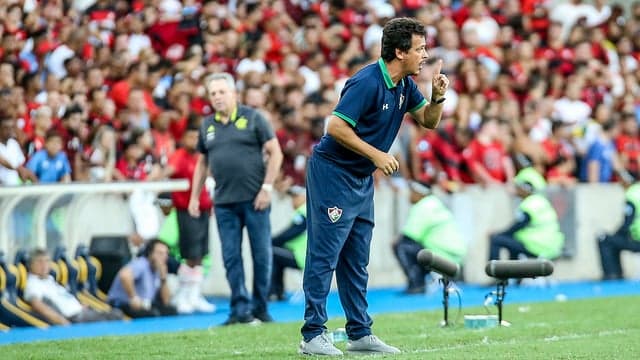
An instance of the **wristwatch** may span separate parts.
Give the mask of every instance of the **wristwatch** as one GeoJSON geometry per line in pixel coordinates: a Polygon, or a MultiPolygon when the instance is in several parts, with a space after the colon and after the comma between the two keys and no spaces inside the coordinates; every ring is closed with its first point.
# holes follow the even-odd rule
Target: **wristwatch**
{"type": "Polygon", "coordinates": [[[431,104],[432,103],[437,104],[441,104],[447,99],[444,97],[442,97],[438,99],[432,98],[431,104]]]}
{"type": "Polygon", "coordinates": [[[268,184],[264,183],[266,184],[262,184],[261,189],[267,191],[265,192],[271,193],[273,190],[273,186],[272,184],[268,184]]]}

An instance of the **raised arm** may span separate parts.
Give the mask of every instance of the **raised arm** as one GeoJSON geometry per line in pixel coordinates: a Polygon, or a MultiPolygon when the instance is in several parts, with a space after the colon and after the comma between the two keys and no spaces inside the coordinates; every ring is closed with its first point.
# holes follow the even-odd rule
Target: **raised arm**
{"type": "Polygon", "coordinates": [[[433,129],[437,128],[437,127],[442,115],[444,100],[444,96],[449,85],[449,80],[445,75],[440,73],[441,71],[443,60],[439,60],[435,68],[434,75],[432,79],[432,95],[428,104],[418,109],[412,113],[415,120],[422,126],[426,128],[433,129]]]}

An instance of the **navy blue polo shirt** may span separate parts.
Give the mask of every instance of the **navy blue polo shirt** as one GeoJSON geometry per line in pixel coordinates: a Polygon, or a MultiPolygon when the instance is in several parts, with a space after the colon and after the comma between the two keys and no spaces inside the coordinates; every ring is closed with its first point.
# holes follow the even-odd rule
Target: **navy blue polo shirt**
{"type": "MultiPolygon", "coordinates": [[[[350,78],[346,83],[333,114],[353,126],[355,133],[363,140],[381,151],[388,152],[400,128],[405,113],[415,111],[425,105],[426,101],[413,80],[408,76],[394,84],[383,60],[379,59],[377,63],[367,65],[350,78]]],[[[359,176],[367,176],[372,174],[376,167],[370,160],[344,147],[326,133],[315,148],[317,155],[329,160],[359,176]]]]}

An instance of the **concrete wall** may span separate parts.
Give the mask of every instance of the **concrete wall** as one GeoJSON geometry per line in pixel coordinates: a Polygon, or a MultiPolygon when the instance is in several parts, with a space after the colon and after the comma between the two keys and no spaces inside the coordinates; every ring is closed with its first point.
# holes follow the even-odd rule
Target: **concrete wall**
{"type": "MultiPolygon", "coordinates": [[[[598,279],[600,275],[600,264],[596,242],[596,235],[601,232],[614,230],[620,224],[624,200],[622,188],[615,185],[580,185],[572,190],[558,189],[550,191],[552,201],[563,218],[563,229],[575,247],[571,258],[557,261],[553,278],[564,281],[598,279]]],[[[466,282],[485,283],[490,279],[483,273],[488,254],[488,234],[506,228],[512,220],[517,201],[501,187],[485,189],[473,186],[458,194],[440,196],[454,213],[455,219],[468,242],[469,249],[464,269],[466,282]]],[[[401,228],[409,208],[406,190],[382,186],[375,191],[376,221],[369,269],[371,286],[401,286],[406,282],[392,252],[391,245],[401,228]]],[[[68,212],[69,218],[65,236],[67,245],[73,249],[77,243],[88,243],[92,235],[111,234],[129,234],[133,227],[125,200],[121,196],[103,195],[79,198],[71,204],[68,212]]],[[[213,265],[204,291],[211,294],[229,294],[220,251],[220,246],[214,216],[210,224],[213,265]]],[[[287,226],[293,211],[287,197],[275,194],[272,209],[272,232],[276,233],[287,226]]],[[[626,275],[632,277],[640,277],[640,259],[639,255],[623,254],[623,264],[626,275]]],[[[297,271],[287,271],[286,286],[291,290],[300,289],[302,277],[297,271]]],[[[247,283],[251,281],[251,259],[246,234],[243,248],[247,283]]]]}

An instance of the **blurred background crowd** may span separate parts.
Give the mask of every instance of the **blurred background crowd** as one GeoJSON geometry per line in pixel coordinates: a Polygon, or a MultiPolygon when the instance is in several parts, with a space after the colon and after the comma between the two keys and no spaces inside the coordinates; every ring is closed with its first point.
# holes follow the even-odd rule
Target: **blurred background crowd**
{"type": "Polygon", "coordinates": [[[207,73],[225,71],[237,77],[240,102],[260,109],[273,124],[285,156],[279,188],[303,184],[307,157],[323,133],[325,118],[331,113],[346,79],[363,65],[378,60],[383,24],[398,15],[415,17],[427,25],[428,63],[416,80],[428,99],[434,62],[443,58],[443,71],[451,81],[442,122],[436,132],[417,128],[409,116],[392,151],[402,160],[398,177],[445,185],[452,191],[464,184],[510,183],[518,167],[533,165],[552,183],[570,186],[577,182],[632,181],[640,175],[638,122],[640,118],[640,1],[625,8],[605,1],[495,0],[285,0],[263,1],[142,0],[7,0],[0,3],[0,158],[0,185],[16,185],[22,182],[157,180],[165,176],[162,170],[180,143],[185,129],[211,113],[202,80],[207,73]],[[9,139],[18,144],[21,151],[10,150],[9,139]]]}

